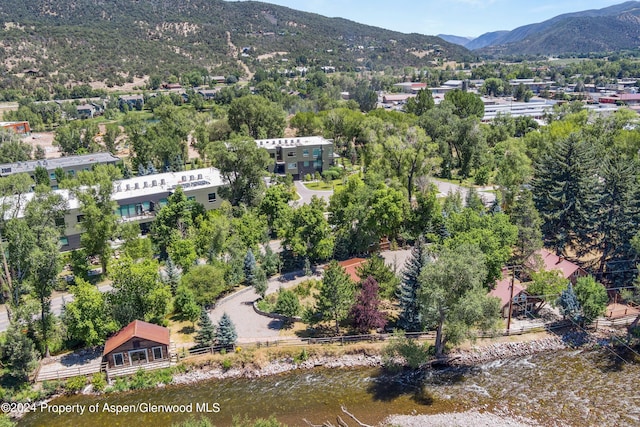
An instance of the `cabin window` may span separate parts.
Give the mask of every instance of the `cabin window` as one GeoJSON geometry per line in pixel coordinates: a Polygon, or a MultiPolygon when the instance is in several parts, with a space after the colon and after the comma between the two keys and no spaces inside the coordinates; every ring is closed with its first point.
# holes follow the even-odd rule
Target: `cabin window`
{"type": "Polygon", "coordinates": [[[123,353],[115,353],[114,352],[113,357],[114,366],[123,366],[124,364],[123,353]]]}
{"type": "Polygon", "coordinates": [[[153,347],[152,349],[154,360],[159,360],[163,359],[163,354],[162,347],[160,346],[156,347],[153,347]]]}

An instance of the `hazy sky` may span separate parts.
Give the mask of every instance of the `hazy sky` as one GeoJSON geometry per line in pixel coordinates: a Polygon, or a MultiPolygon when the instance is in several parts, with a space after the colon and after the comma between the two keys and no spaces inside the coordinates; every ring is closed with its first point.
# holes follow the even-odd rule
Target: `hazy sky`
{"type": "Polygon", "coordinates": [[[391,0],[270,0],[265,2],[286,6],[294,9],[316,13],[330,17],[343,17],[357,22],[408,33],[414,32],[428,35],[445,34],[476,37],[486,32],[501,30],[510,30],[523,25],[540,22],[560,14],[591,9],[597,9],[621,3],[625,0],[391,0]]]}

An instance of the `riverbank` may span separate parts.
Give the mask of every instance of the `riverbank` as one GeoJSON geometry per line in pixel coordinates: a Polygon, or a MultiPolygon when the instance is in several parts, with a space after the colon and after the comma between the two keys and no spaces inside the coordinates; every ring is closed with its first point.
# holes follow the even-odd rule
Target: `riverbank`
{"type": "MultiPolygon", "coordinates": [[[[258,378],[298,370],[307,370],[317,368],[339,369],[361,367],[382,367],[383,361],[380,350],[373,347],[352,350],[351,354],[331,355],[311,355],[303,360],[288,356],[260,363],[255,361],[248,361],[241,366],[226,369],[214,360],[205,361],[199,365],[197,364],[187,366],[186,372],[175,375],[172,384],[188,384],[213,379],[250,378],[258,378]]],[[[596,338],[590,339],[568,331],[564,336],[545,333],[540,333],[531,339],[525,336],[517,337],[518,341],[497,342],[491,341],[482,342],[470,348],[456,350],[450,354],[450,365],[476,365],[502,359],[526,356],[544,352],[550,352],[597,342],[596,338]]]]}

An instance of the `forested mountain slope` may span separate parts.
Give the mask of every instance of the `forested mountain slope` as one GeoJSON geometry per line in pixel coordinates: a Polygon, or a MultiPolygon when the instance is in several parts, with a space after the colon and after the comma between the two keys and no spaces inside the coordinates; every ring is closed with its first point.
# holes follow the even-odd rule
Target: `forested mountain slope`
{"type": "Polygon", "coordinates": [[[36,68],[44,78],[56,82],[103,80],[109,82],[155,73],[174,74],[199,68],[213,74],[226,74],[240,70],[237,57],[254,70],[259,56],[283,51],[279,59],[288,58],[285,68],[297,65],[328,65],[351,70],[359,66],[382,68],[386,66],[425,65],[438,60],[461,59],[470,52],[465,49],[436,37],[395,32],[360,24],[340,18],[331,18],[259,2],[227,2],[219,0],[29,0],[3,0],[0,4],[0,70],[5,76],[36,68]]]}

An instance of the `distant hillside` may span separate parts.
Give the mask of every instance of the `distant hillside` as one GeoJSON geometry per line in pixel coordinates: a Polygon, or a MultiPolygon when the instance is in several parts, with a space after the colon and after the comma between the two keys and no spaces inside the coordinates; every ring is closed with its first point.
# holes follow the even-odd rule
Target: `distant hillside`
{"type": "Polygon", "coordinates": [[[510,31],[502,31],[488,32],[472,40],[465,45],[466,48],[471,50],[478,49],[494,44],[495,41],[509,32],[510,31]]]}
{"type": "Polygon", "coordinates": [[[436,36],[448,42],[453,43],[462,46],[466,46],[469,42],[473,40],[473,37],[465,37],[453,35],[439,34],[436,36]]]}
{"type": "Polygon", "coordinates": [[[261,2],[227,2],[219,0],[28,0],[1,0],[0,5],[0,70],[3,75],[20,73],[24,70],[36,68],[44,81],[65,84],[69,81],[101,81],[112,82],[155,73],[166,76],[196,69],[215,74],[227,74],[235,70],[256,69],[259,58],[272,61],[281,61],[283,68],[298,65],[329,65],[348,70],[361,66],[381,69],[387,66],[424,66],[436,60],[464,59],[470,55],[466,49],[433,36],[400,33],[360,24],[340,18],[330,18],[261,2]]]}
{"type": "MultiPolygon", "coordinates": [[[[630,1],[618,5],[596,10],[590,10],[560,15],[543,22],[519,27],[496,38],[482,49],[478,53],[493,54],[542,54],[581,53],[609,51],[636,48],[640,46],[640,1],[630,1]]],[[[466,46],[471,49],[480,49],[472,43],[466,46]]]]}

